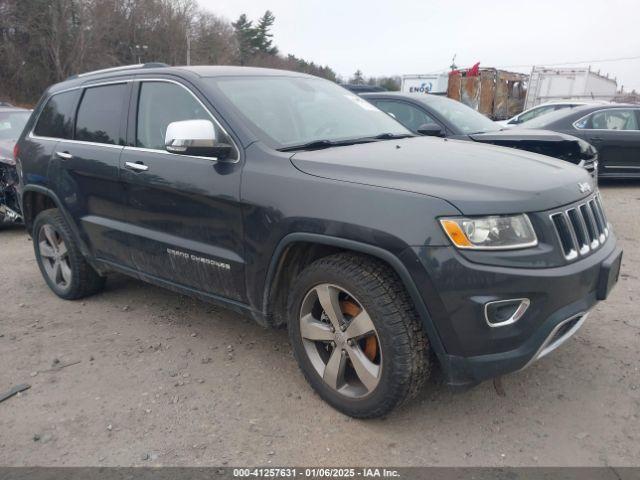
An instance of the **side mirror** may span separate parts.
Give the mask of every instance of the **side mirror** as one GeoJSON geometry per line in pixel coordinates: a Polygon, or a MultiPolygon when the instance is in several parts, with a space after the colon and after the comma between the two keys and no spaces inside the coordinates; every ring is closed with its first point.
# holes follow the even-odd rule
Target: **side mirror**
{"type": "Polygon", "coordinates": [[[442,127],[435,123],[427,123],[429,124],[424,124],[420,126],[417,130],[419,134],[427,136],[440,136],[438,137],[444,136],[444,132],[442,127]]]}
{"type": "Polygon", "coordinates": [[[520,117],[516,117],[507,123],[510,125],[516,125],[521,123],[521,122],[519,118],[520,117]]]}
{"type": "Polygon", "coordinates": [[[212,122],[208,120],[184,120],[170,123],[167,128],[165,138],[165,147],[168,152],[176,154],[199,156],[219,158],[225,158],[231,151],[231,145],[217,142],[214,126],[212,122]]]}

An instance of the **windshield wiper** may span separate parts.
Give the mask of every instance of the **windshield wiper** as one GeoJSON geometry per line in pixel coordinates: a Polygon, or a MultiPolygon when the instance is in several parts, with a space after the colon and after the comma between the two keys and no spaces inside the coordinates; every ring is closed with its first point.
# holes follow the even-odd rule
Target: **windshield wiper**
{"type": "Polygon", "coordinates": [[[314,140],[303,144],[284,147],[277,150],[284,152],[300,150],[310,150],[323,149],[338,146],[345,146],[373,142],[377,140],[383,140],[398,139],[416,136],[412,134],[403,134],[383,133],[375,136],[335,141],[324,139],[314,140]]]}
{"type": "Polygon", "coordinates": [[[345,146],[363,143],[367,143],[375,140],[372,138],[360,138],[356,139],[335,141],[324,139],[311,141],[303,144],[284,147],[277,150],[284,152],[300,150],[312,150],[328,148],[338,146],[345,146]]]}
{"type": "Polygon", "coordinates": [[[382,140],[398,139],[414,137],[417,135],[411,134],[399,134],[387,133],[383,133],[378,135],[371,137],[370,138],[382,140]]]}

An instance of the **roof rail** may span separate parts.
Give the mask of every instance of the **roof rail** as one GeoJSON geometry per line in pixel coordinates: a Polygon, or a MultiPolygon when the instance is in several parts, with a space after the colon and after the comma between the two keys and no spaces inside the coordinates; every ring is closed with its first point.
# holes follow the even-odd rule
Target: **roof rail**
{"type": "Polygon", "coordinates": [[[154,62],[150,63],[127,65],[113,67],[86,72],[69,77],[69,79],[78,78],[99,74],[112,72],[123,71],[132,69],[149,68],[153,68],[170,67],[167,64],[159,62],[154,62]]]}

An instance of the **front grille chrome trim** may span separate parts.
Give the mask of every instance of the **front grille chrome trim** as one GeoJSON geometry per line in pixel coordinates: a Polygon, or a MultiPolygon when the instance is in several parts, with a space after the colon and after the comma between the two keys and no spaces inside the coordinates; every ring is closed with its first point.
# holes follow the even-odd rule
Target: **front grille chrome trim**
{"type": "Polygon", "coordinates": [[[585,201],[560,211],[553,212],[549,216],[565,259],[571,261],[588,254],[604,244],[610,233],[610,228],[605,215],[600,194],[597,193],[585,201]]]}

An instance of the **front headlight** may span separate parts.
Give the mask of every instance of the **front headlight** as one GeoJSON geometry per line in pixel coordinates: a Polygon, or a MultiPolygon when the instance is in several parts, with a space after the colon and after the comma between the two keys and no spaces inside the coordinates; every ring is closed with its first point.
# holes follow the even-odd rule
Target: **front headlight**
{"type": "Polygon", "coordinates": [[[491,250],[500,250],[524,248],[537,245],[537,237],[529,219],[526,214],[509,216],[492,216],[468,218],[462,217],[455,217],[441,218],[440,222],[444,230],[455,246],[462,249],[491,250]]]}

